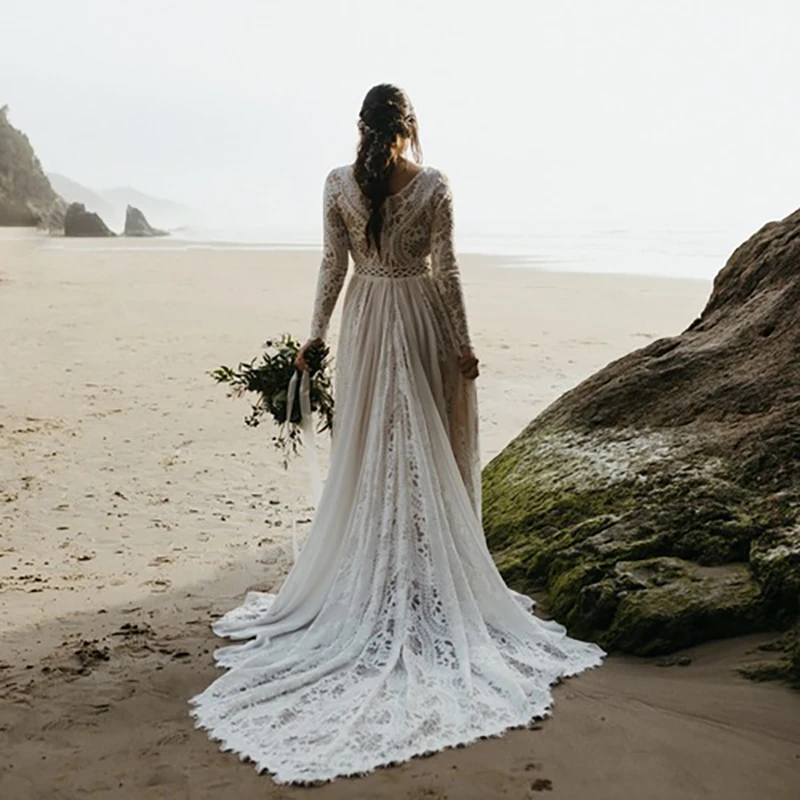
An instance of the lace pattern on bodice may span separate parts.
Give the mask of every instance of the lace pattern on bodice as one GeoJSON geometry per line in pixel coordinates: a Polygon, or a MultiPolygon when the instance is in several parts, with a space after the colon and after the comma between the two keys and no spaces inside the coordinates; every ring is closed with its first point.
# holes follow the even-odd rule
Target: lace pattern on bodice
{"type": "Polygon", "coordinates": [[[464,298],[453,240],[454,224],[452,191],[447,176],[436,168],[424,166],[405,187],[385,200],[380,256],[367,246],[364,233],[368,216],[366,204],[354,177],[351,164],[331,169],[325,180],[323,195],[323,255],[317,285],[310,337],[325,339],[329,322],[347,274],[348,254],[352,255],[355,275],[383,278],[403,278],[427,276],[435,280],[459,345],[470,345],[464,298]]]}

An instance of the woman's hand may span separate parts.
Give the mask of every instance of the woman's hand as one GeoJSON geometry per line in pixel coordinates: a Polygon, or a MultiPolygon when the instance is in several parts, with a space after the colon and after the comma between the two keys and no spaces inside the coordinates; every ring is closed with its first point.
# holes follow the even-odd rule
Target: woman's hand
{"type": "Polygon", "coordinates": [[[478,360],[471,347],[466,346],[462,346],[459,353],[458,362],[459,369],[466,378],[472,380],[476,379],[479,375],[478,360]]]}
{"type": "Polygon", "coordinates": [[[308,370],[308,366],[305,360],[305,356],[308,350],[312,347],[319,346],[324,344],[323,340],[319,338],[312,339],[309,339],[298,351],[295,361],[295,367],[302,372],[308,370]]]}

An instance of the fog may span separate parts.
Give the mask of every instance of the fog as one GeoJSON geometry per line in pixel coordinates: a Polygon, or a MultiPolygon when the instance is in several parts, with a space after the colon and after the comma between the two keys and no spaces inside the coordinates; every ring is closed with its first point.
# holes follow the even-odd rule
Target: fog
{"type": "Polygon", "coordinates": [[[319,232],[321,186],[327,169],[354,159],[358,107],[370,85],[388,80],[406,88],[417,110],[425,161],[447,172],[454,187],[459,230],[469,234],[516,233],[617,228],[743,228],[748,230],[800,207],[800,105],[798,101],[800,5],[790,1],[696,0],[692,2],[614,0],[455,2],[295,2],[139,0],[136,4],[99,0],[52,1],[2,0],[0,104],[9,103],[11,121],[28,134],[45,168],[96,189],[125,185],[201,209],[213,225],[319,232]]]}

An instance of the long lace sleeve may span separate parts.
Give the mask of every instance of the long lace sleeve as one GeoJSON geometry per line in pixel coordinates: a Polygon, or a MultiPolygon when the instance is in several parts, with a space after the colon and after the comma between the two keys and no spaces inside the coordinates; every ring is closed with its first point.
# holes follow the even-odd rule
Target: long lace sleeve
{"type": "Polygon", "coordinates": [[[323,255],[318,277],[311,327],[311,338],[325,339],[330,319],[345,280],[348,266],[348,257],[349,239],[346,225],[336,202],[336,190],[337,178],[333,169],[326,178],[323,193],[323,255]]]}
{"type": "Polygon", "coordinates": [[[446,176],[441,173],[441,184],[435,200],[434,212],[431,233],[431,267],[433,276],[439,284],[443,299],[457,334],[459,346],[471,346],[464,299],[457,259],[455,253],[453,234],[454,230],[453,203],[452,191],[446,176]]]}

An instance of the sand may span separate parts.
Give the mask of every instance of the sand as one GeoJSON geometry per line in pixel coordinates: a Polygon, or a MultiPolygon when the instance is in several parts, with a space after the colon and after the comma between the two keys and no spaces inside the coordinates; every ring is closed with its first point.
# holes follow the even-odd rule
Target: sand
{"type": "MultiPolygon", "coordinates": [[[[291,526],[302,536],[313,514],[304,460],[284,471],[267,429],[244,426],[247,401],[232,399],[207,374],[208,369],[256,356],[262,340],[286,331],[305,338],[319,259],[318,253],[178,246],[176,242],[30,240],[15,230],[0,236],[0,799],[111,798],[432,798],[456,800],[533,797],[654,800],[680,798],[795,798],[800,796],[800,697],[782,686],[750,684],[735,672],[764,636],[713,643],[690,651],[690,666],[658,667],[654,661],[612,656],[603,667],[558,686],[553,717],[530,729],[316,788],[282,787],[209,741],[188,717],[187,699],[213,680],[211,619],[236,604],[248,588],[276,589],[291,564],[291,526]]],[[[708,282],[542,272],[521,268],[504,257],[462,256],[461,263],[471,328],[482,367],[479,389],[483,462],[499,452],[538,411],[605,363],[662,335],[678,333],[701,311],[710,289],[708,282]]]]}

